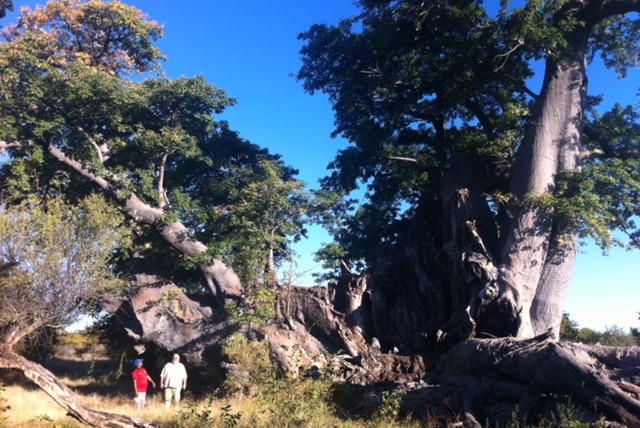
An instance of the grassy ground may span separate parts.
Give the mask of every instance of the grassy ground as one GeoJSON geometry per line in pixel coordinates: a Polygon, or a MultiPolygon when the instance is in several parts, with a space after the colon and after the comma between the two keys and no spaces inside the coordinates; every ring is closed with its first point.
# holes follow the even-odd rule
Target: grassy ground
{"type": "MultiPolygon", "coordinates": [[[[341,428],[398,427],[411,427],[425,426],[414,422],[402,422],[386,416],[357,420],[342,415],[322,397],[326,392],[326,386],[311,382],[296,382],[295,386],[286,382],[277,382],[270,386],[270,392],[251,397],[238,395],[233,398],[213,398],[213,394],[195,394],[187,389],[179,408],[165,409],[160,391],[150,388],[145,409],[134,408],[132,387],[128,371],[117,379],[118,363],[108,359],[67,356],[48,360],[43,364],[76,393],[85,406],[98,410],[138,417],[161,428],[258,427],[278,426],[285,427],[332,427],[341,428]]],[[[83,426],[67,415],[63,409],[35,385],[26,380],[19,372],[0,370],[0,428],[79,428],[83,426]]]]}

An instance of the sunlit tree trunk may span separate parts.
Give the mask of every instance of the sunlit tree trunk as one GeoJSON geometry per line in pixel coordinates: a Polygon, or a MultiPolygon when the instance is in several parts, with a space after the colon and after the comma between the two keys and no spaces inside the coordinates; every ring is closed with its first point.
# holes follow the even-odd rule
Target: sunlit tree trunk
{"type": "Polygon", "coordinates": [[[579,169],[580,139],[587,82],[586,75],[586,34],[574,34],[567,53],[561,60],[548,59],[542,91],[534,112],[533,122],[518,153],[511,188],[515,215],[506,234],[501,256],[501,270],[500,283],[503,293],[512,294],[519,312],[518,337],[530,337],[548,328],[559,328],[562,317],[562,312],[572,274],[576,248],[574,236],[566,233],[555,224],[553,209],[540,206],[534,198],[554,189],[557,176],[561,171],[573,171],[579,169]],[[561,248],[563,257],[558,257],[561,248]]]}

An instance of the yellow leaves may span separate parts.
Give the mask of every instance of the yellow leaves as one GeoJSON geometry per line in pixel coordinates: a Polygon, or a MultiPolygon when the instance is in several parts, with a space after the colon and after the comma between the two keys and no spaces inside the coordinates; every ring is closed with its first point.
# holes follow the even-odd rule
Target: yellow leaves
{"type": "Polygon", "coordinates": [[[5,28],[3,36],[9,43],[22,39],[33,40],[34,36],[45,41],[49,48],[43,51],[37,57],[58,68],[64,68],[74,64],[80,64],[113,76],[136,73],[141,73],[157,68],[162,55],[152,42],[162,37],[162,28],[158,23],[151,21],[140,11],[119,1],[85,0],[54,0],[33,10],[28,7],[21,8],[21,26],[12,25],[5,28]]]}

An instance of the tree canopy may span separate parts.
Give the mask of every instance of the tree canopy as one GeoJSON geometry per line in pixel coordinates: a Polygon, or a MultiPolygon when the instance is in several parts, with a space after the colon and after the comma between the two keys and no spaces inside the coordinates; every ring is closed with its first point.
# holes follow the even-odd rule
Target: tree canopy
{"type": "MultiPolygon", "coordinates": [[[[463,157],[482,158],[496,176],[485,192],[496,213],[511,194],[507,177],[526,131],[535,118],[534,105],[541,92],[528,87],[530,80],[541,68],[532,61],[543,59],[559,59],[568,54],[567,38],[576,27],[590,25],[588,61],[600,58],[624,77],[626,68],[637,66],[638,26],[636,16],[622,14],[639,8],[634,2],[590,1],[592,11],[572,12],[570,1],[528,2],[520,8],[506,1],[499,10],[487,10],[489,6],[475,1],[392,2],[382,1],[360,1],[361,15],[343,19],[338,25],[317,24],[299,36],[306,43],[302,50],[303,65],[297,75],[308,92],[322,91],[329,95],[335,112],[336,132],[354,144],[339,152],[330,166],[333,171],[323,182],[324,189],[345,193],[364,185],[368,202],[358,209],[347,229],[335,234],[336,240],[349,249],[349,258],[375,258],[375,242],[394,240],[404,219],[412,216],[421,196],[441,188],[447,168],[463,157]],[[600,9],[603,19],[585,16],[600,9]]],[[[594,237],[604,248],[613,244],[611,230],[623,231],[629,239],[615,243],[638,247],[638,227],[633,214],[638,212],[638,125],[637,107],[616,105],[609,113],[598,110],[599,97],[585,98],[581,171],[558,176],[552,192],[543,201],[556,207],[561,214],[576,221],[582,235],[594,237]]]]}
{"type": "Polygon", "coordinates": [[[639,120],[636,106],[616,106],[606,113],[598,109],[599,98],[588,94],[587,64],[598,58],[624,78],[627,68],[638,66],[639,2],[620,0],[502,2],[499,8],[473,0],[439,0],[427,2],[359,0],[360,14],[343,19],[336,25],[318,24],[301,34],[303,63],[297,75],[309,93],[320,91],[328,95],[335,113],[336,132],[353,144],[339,152],[330,166],[332,173],[323,180],[322,196],[328,201],[346,197],[362,186],[367,200],[354,211],[346,198],[340,210],[319,210],[319,219],[332,227],[335,243],[321,252],[320,257],[339,257],[362,264],[384,283],[381,289],[406,288],[431,301],[435,317],[430,335],[443,337],[441,305],[461,308],[445,325],[449,328],[467,318],[461,310],[469,304],[473,312],[467,332],[482,329],[493,335],[527,335],[559,327],[579,237],[591,236],[604,248],[614,244],[639,247],[637,214],[640,210],[639,120]],[[409,278],[389,280],[392,272],[378,272],[389,262],[389,247],[405,248],[419,246],[407,252],[404,263],[425,265],[409,278]],[[514,319],[512,328],[494,330],[500,323],[478,321],[493,299],[498,299],[514,319]],[[545,72],[539,90],[528,87],[541,65],[545,72]]]}
{"type": "MultiPolygon", "coordinates": [[[[17,24],[6,25],[0,50],[0,118],[0,135],[10,159],[2,165],[2,198],[5,203],[15,203],[31,195],[61,195],[72,200],[98,188],[139,222],[139,231],[157,231],[150,234],[137,234],[136,245],[147,253],[155,252],[157,257],[169,257],[175,266],[182,266],[181,274],[186,287],[202,288],[197,268],[212,256],[234,266],[244,279],[254,279],[256,272],[263,273],[268,251],[264,246],[253,246],[265,250],[260,259],[261,269],[256,269],[256,258],[241,258],[238,247],[239,232],[248,240],[262,240],[257,230],[237,224],[232,227],[220,217],[235,190],[262,180],[263,164],[273,164],[275,173],[274,180],[285,186],[300,187],[296,170],[284,164],[279,156],[244,140],[223,121],[215,121],[214,116],[236,103],[225,92],[206,82],[203,76],[172,79],[162,76],[162,54],[154,44],[162,35],[162,27],[138,10],[119,1],[73,0],[51,2],[34,10],[24,9],[17,24]],[[178,253],[156,245],[158,237],[174,246],[178,253]],[[190,239],[174,239],[176,234],[186,234],[190,239]]],[[[291,238],[303,232],[303,211],[299,210],[281,221],[277,232],[276,265],[287,258],[291,238]]],[[[252,209],[258,213],[262,208],[255,204],[252,209]]],[[[246,241],[241,244],[246,248],[252,246],[246,241]]]]}

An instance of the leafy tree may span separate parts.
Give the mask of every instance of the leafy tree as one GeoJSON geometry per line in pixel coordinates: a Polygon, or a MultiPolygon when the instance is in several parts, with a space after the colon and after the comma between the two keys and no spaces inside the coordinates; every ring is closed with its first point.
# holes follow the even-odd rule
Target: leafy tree
{"type": "Polygon", "coordinates": [[[268,284],[278,283],[277,266],[282,261],[291,259],[289,243],[300,239],[305,233],[303,221],[308,198],[303,190],[305,184],[297,180],[284,179],[282,168],[277,162],[264,160],[260,162],[248,184],[230,189],[228,202],[217,209],[216,213],[220,218],[219,223],[225,224],[230,236],[235,237],[232,243],[233,253],[236,258],[241,258],[246,261],[235,265],[250,267],[253,272],[246,272],[244,276],[247,280],[264,277],[264,282],[268,284]]]}
{"type": "Polygon", "coordinates": [[[626,68],[637,65],[638,23],[639,2],[623,0],[555,1],[527,1],[520,8],[502,1],[499,10],[489,12],[481,1],[465,0],[408,1],[360,0],[360,15],[344,19],[338,25],[315,25],[301,35],[303,64],[297,75],[308,92],[326,92],[335,110],[336,133],[353,143],[338,153],[322,186],[329,192],[343,197],[364,184],[367,200],[346,220],[326,210],[324,220],[349,225],[333,234],[337,244],[323,254],[364,262],[375,278],[373,284],[376,336],[415,344],[416,330],[429,341],[458,340],[476,334],[529,336],[560,327],[579,236],[593,236],[604,248],[615,243],[638,247],[640,232],[633,216],[639,211],[640,171],[638,114],[632,107],[615,106],[610,112],[598,113],[598,99],[587,94],[587,65],[598,55],[623,78],[626,68]],[[545,64],[541,89],[536,92],[526,86],[534,74],[533,61],[545,64]],[[630,238],[626,243],[613,241],[610,231],[618,229],[630,238]]]}
{"type": "Polygon", "coordinates": [[[579,324],[575,321],[570,319],[569,314],[565,313],[563,316],[561,325],[560,330],[560,339],[570,341],[577,341],[580,331],[579,324]]]}
{"type": "MultiPolygon", "coordinates": [[[[216,214],[236,190],[260,179],[261,162],[273,162],[283,183],[294,182],[295,170],[283,164],[280,157],[242,139],[223,122],[216,122],[213,116],[235,103],[223,91],[207,83],[202,76],[172,80],[155,74],[161,70],[162,55],[154,43],[162,34],[161,27],[136,9],[119,2],[73,0],[49,2],[46,6],[22,12],[19,25],[8,26],[0,50],[1,91],[0,120],[1,149],[8,150],[11,160],[2,166],[3,200],[12,204],[32,194],[65,195],[70,201],[96,189],[108,195],[137,222],[136,255],[176,268],[164,274],[192,290],[202,290],[203,285],[221,300],[241,294],[242,284],[235,271],[248,272],[252,261],[238,257],[238,229],[226,229],[216,214]]],[[[286,233],[294,236],[301,232],[302,222],[292,218],[286,233]]],[[[285,254],[290,242],[279,240],[280,252],[285,254]]],[[[250,230],[242,230],[242,236],[255,240],[250,230]]]]}
{"type": "Polygon", "coordinates": [[[59,198],[40,201],[29,199],[18,205],[3,208],[0,213],[0,303],[3,309],[0,319],[0,367],[21,370],[25,376],[39,386],[72,415],[85,423],[96,426],[112,420],[133,426],[137,423],[147,426],[144,422],[129,418],[92,411],[74,400],[72,391],[58,382],[52,374],[42,367],[22,357],[16,351],[29,351],[30,341],[46,332],[51,332],[69,325],[83,314],[97,314],[106,296],[112,297],[127,284],[112,273],[112,260],[118,248],[127,246],[129,231],[124,225],[124,217],[98,196],[89,196],[71,207],[59,198]]]}
{"type": "Polygon", "coordinates": [[[569,314],[564,313],[560,333],[560,339],[572,342],[579,342],[587,344],[597,344],[609,346],[627,347],[636,345],[637,341],[634,332],[633,328],[627,333],[621,328],[614,325],[605,328],[603,332],[593,330],[589,328],[580,328],[577,322],[570,319],[569,314]]]}
{"type": "Polygon", "coordinates": [[[0,317],[3,342],[9,348],[13,347],[24,338],[42,327],[63,327],[71,324],[84,314],[97,314],[101,307],[100,302],[107,296],[116,294],[123,284],[121,280],[113,276],[110,267],[115,249],[121,246],[126,247],[127,234],[123,227],[123,218],[118,212],[106,205],[100,197],[92,196],[71,207],[58,200],[53,200],[42,206],[31,200],[5,209],[0,215],[0,261],[4,267],[1,300],[4,310],[0,317]]]}
{"type": "MultiPolygon", "coordinates": [[[[0,47],[0,150],[4,156],[0,171],[0,199],[7,209],[36,200],[62,200],[74,207],[95,191],[104,195],[110,206],[129,218],[132,241],[108,265],[119,272],[133,274],[140,287],[126,297],[159,291],[158,298],[168,305],[181,298],[210,316],[214,308],[225,315],[225,303],[244,294],[240,278],[228,262],[243,263],[236,253],[242,237],[262,244],[265,237],[238,224],[233,231],[215,212],[229,204],[234,193],[264,178],[265,165],[270,165],[270,180],[282,191],[292,191],[290,203],[304,203],[296,196],[301,184],[293,178],[298,172],[284,164],[279,157],[240,138],[225,122],[216,122],[213,117],[235,103],[225,92],[207,83],[202,76],[171,80],[161,74],[162,55],[154,42],[162,36],[162,28],[136,9],[118,1],[82,0],[55,0],[34,9],[22,8],[18,23],[5,26],[0,47]],[[184,291],[213,294],[189,300],[184,291]],[[153,279],[161,286],[144,288],[153,279]]],[[[77,407],[69,401],[69,394],[52,376],[41,371],[43,388],[85,422],[100,426],[106,416],[77,407]]],[[[289,243],[283,238],[301,233],[302,221],[292,213],[290,218],[278,218],[278,230],[271,238],[281,256],[287,253],[289,243]]],[[[48,324],[67,320],[35,319],[27,317],[19,325],[8,319],[2,334],[8,345],[13,345],[41,323],[48,324]]],[[[89,300],[97,306],[74,300],[70,284],[61,282],[58,298],[67,300],[49,303],[58,307],[75,301],[74,312],[97,310],[99,301],[89,300]]],[[[32,369],[30,363],[7,351],[3,365],[32,369]]],[[[203,334],[198,323],[184,323],[180,340],[191,340],[191,335],[203,334]]],[[[23,290],[27,272],[12,272],[12,290],[23,290]]],[[[149,324],[165,333],[171,330],[153,318],[149,324]]],[[[163,302],[151,302],[139,311],[160,307],[163,302]]],[[[90,275],[92,266],[81,266],[90,275]]],[[[163,343],[164,348],[182,346],[163,343]]],[[[246,215],[252,214],[250,206],[245,208],[246,215]]],[[[241,273],[250,270],[239,265],[241,273]]],[[[109,420],[115,426],[117,418],[109,420]]]]}

